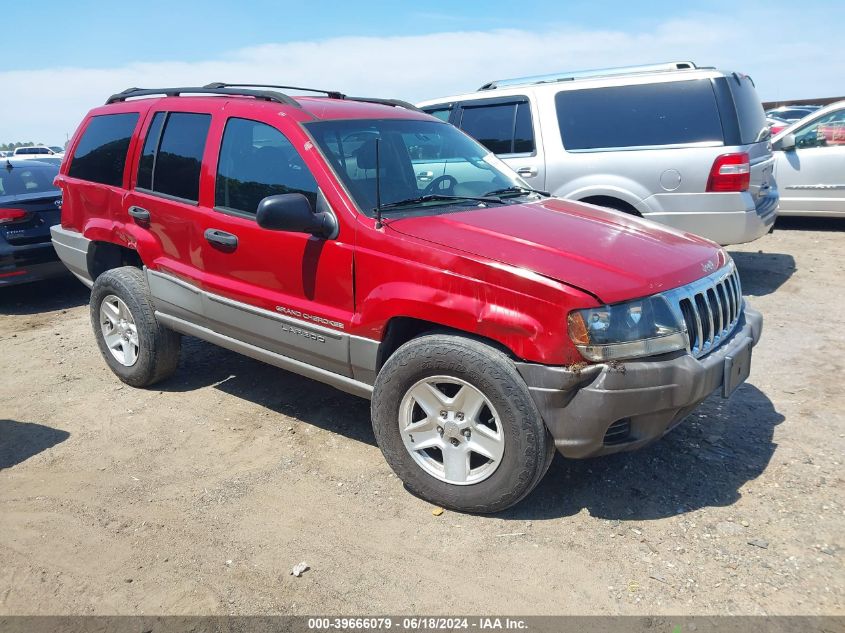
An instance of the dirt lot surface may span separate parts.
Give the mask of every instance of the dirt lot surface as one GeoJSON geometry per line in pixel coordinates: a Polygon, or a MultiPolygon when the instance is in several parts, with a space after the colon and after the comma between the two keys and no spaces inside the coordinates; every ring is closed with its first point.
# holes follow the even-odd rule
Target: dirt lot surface
{"type": "Polygon", "coordinates": [[[123,387],[100,358],[88,321],[87,292],[75,279],[0,291],[0,614],[111,614],[402,613],[845,614],[845,503],[842,462],[845,455],[845,222],[791,221],[757,242],[731,250],[741,272],[745,293],[765,317],[763,340],[755,350],[751,378],[728,402],[714,395],[680,427],[658,443],[637,453],[578,462],[556,457],[548,476],[533,494],[511,511],[492,517],[432,513],[432,506],[407,493],[382,459],[370,428],[368,402],[196,340],[186,338],[178,375],[151,391],[123,387]],[[304,560],[312,568],[300,578],[290,575],[291,567],[304,560]]]}

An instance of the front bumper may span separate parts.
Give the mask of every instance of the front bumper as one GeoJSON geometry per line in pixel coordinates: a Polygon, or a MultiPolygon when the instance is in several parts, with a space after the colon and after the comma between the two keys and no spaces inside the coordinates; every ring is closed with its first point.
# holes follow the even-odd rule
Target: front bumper
{"type": "Polygon", "coordinates": [[[641,360],[588,366],[582,369],[517,363],[517,367],[527,384],[560,453],[569,458],[583,458],[636,449],[662,437],[724,383],[726,359],[742,357],[745,351],[759,341],[762,328],[762,315],[746,305],[744,313],[730,338],[707,356],[697,359],[687,352],[681,352],[655,360],[641,360]]]}

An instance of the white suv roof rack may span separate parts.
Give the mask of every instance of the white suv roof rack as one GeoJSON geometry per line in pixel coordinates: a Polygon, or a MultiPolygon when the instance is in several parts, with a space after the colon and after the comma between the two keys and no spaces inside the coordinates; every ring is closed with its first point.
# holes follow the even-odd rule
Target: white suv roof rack
{"type": "Polygon", "coordinates": [[[479,91],[523,85],[550,83],[595,77],[664,71],[689,70],[698,68],[692,61],[676,61],[663,63],[598,69],[579,71],[554,73],[550,74],[491,81],[481,86],[479,91]]]}

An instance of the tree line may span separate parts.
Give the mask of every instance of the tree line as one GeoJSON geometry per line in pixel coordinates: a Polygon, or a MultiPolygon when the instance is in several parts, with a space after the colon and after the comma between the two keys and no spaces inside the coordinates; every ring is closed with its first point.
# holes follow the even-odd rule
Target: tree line
{"type": "Polygon", "coordinates": [[[28,142],[20,142],[0,143],[0,151],[11,151],[19,147],[46,146],[42,143],[35,143],[30,141],[28,142]]]}

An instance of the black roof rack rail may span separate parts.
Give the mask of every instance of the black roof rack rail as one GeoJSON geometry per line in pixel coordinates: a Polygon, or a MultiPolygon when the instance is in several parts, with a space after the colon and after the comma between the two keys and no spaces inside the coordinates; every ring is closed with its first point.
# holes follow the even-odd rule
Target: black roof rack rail
{"type": "Polygon", "coordinates": [[[324,90],[304,87],[284,85],[262,84],[240,83],[234,83],[214,82],[206,85],[205,88],[213,89],[220,88],[234,88],[238,87],[247,88],[272,88],[290,90],[295,90],[307,92],[313,92],[325,94],[330,98],[343,99],[347,96],[338,91],[324,90]]]}
{"type": "Polygon", "coordinates": [[[402,108],[418,112],[423,112],[411,103],[397,99],[391,99],[348,96],[340,92],[293,86],[287,86],[267,84],[240,84],[217,82],[213,82],[200,87],[189,87],[155,88],[150,89],[133,87],[110,96],[106,102],[108,104],[125,101],[130,98],[155,95],[178,96],[185,94],[208,94],[238,96],[248,96],[263,100],[270,101],[299,108],[303,107],[289,95],[282,92],[266,90],[253,90],[258,87],[294,90],[321,93],[332,99],[372,103],[402,108]]]}
{"type": "Polygon", "coordinates": [[[349,96],[339,91],[317,89],[297,86],[265,84],[230,83],[215,82],[205,85],[206,88],[242,87],[247,88],[257,88],[261,87],[321,93],[332,99],[346,100],[362,102],[369,102],[417,111],[422,111],[412,104],[403,100],[391,99],[356,97],[349,96]]]}
{"type": "Polygon", "coordinates": [[[280,92],[220,87],[211,84],[204,87],[183,87],[147,89],[137,88],[129,88],[108,98],[105,104],[110,104],[125,101],[129,98],[155,95],[178,96],[185,94],[210,94],[236,96],[249,96],[261,100],[269,101],[300,108],[300,104],[288,95],[280,92]]]}
{"type": "Polygon", "coordinates": [[[420,112],[424,112],[424,111],[412,104],[403,100],[382,98],[356,97],[344,96],[345,100],[360,102],[366,102],[395,107],[399,107],[413,111],[420,112]]]}

